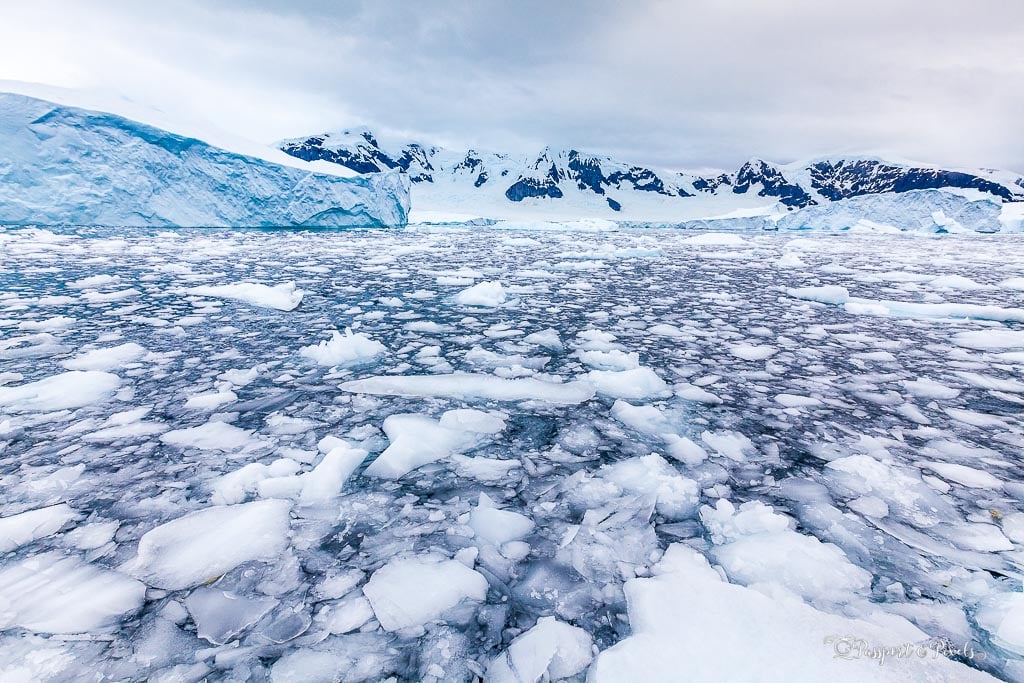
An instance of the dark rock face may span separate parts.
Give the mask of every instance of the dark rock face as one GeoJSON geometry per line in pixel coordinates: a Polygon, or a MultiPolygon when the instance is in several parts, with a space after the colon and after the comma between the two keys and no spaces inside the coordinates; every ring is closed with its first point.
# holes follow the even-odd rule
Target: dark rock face
{"type": "Polygon", "coordinates": [[[559,186],[560,175],[557,166],[552,162],[546,175],[539,177],[522,177],[506,190],[505,195],[509,200],[517,202],[530,197],[545,197],[555,199],[564,197],[563,193],[559,186]]]}
{"type": "Polygon", "coordinates": [[[592,157],[581,157],[576,150],[570,150],[568,155],[567,176],[576,181],[580,190],[590,190],[596,194],[603,195],[605,190],[601,187],[609,181],[605,177],[599,159],[592,157]]]}
{"type": "Polygon", "coordinates": [[[731,176],[723,173],[717,176],[709,177],[697,177],[692,182],[693,188],[701,192],[714,193],[720,186],[731,186],[733,181],[731,176]]]}
{"type": "Polygon", "coordinates": [[[324,147],[326,139],[322,136],[312,136],[301,142],[286,143],[282,148],[284,152],[306,161],[323,160],[338,164],[359,173],[373,173],[385,170],[399,168],[399,164],[379,149],[373,136],[365,132],[363,136],[368,145],[360,145],[356,150],[342,149],[335,150],[324,147]]]}
{"type": "Polygon", "coordinates": [[[426,150],[417,144],[410,144],[403,151],[401,155],[395,163],[400,168],[410,174],[410,180],[413,182],[434,182],[431,173],[434,169],[430,161],[430,151],[426,150]],[[414,173],[409,170],[413,168],[414,164],[418,166],[419,170],[414,173]]]}
{"type": "MultiPolygon", "coordinates": [[[[544,197],[555,198],[563,196],[560,189],[556,187],[559,180],[566,179],[575,183],[579,190],[602,196],[606,195],[606,188],[629,189],[646,192],[654,192],[669,196],[687,197],[691,195],[681,188],[669,188],[658,174],[647,168],[632,166],[624,170],[606,171],[600,157],[584,155],[575,150],[571,150],[554,162],[546,150],[533,165],[534,169],[550,167],[545,180],[539,179],[536,174],[523,174],[515,184],[506,192],[506,196],[513,201],[522,201],[513,197],[544,197]],[[564,167],[557,164],[564,158],[564,167]],[[559,193],[554,195],[556,188],[559,193]]],[[[621,210],[621,203],[608,197],[608,204],[615,211],[621,210]]]]}
{"type": "Polygon", "coordinates": [[[1006,201],[1014,201],[1014,196],[1008,188],[978,176],[960,172],[937,169],[899,167],[872,160],[843,160],[835,162],[824,161],[809,166],[813,188],[823,196],[833,201],[861,195],[888,192],[904,192],[912,190],[949,188],[976,189],[996,196],[1006,201]]]}
{"type": "Polygon", "coordinates": [[[688,197],[693,195],[680,188],[675,191],[669,190],[662,179],[654,172],[647,168],[632,166],[625,172],[617,171],[610,174],[608,178],[608,182],[620,188],[623,182],[628,182],[637,190],[641,191],[654,192],[668,196],[688,197]]]}
{"type": "Polygon", "coordinates": [[[763,188],[756,193],[760,196],[768,196],[777,197],[781,203],[788,207],[799,208],[817,203],[803,188],[787,180],[779,169],[760,160],[753,160],[743,165],[738,172],[733,187],[733,193],[742,194],[750,190],[752,185],[760,183],[763,188]]]}

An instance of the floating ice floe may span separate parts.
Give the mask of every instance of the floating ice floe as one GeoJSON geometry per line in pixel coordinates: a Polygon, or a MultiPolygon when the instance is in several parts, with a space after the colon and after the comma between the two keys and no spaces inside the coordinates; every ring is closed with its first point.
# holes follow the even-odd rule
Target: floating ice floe
{"type": "Polygon", "coordinates": [[[490,229],[509,230],[557,232],[608,232],[618,230],[618,224],[613,221],[593,218],[587,219],[556,221],[530,220],[510,220],[498,221],[492,225],[490,229]]]}
{"type": "Polygon", "coordinates": [[[625,680],[641,680],[653,683],[674,683],[681,680],[756,680],[763,681],[824,680],[840,682],[928,680],[949,682],[992,681],[992,677],[928,649],[928,636],[904,618],[890,617],[879,623],[821,612],[794,597],[774,596],[726,582],[699,552],[679,543],[670,546],[650,578],[632,578],[625,586],[631,635],[598,655],[587,677],[593,683],[615,683],[625,680]],[[866,648],[919,644],[924,648],[926,657],[888,657],[881,667],[878,657],[861,656],[857,649],[862,639],[866,648]],[[780,653],[801,653],[791,657],[780,653]]]}
{"type": "Polygon", "coordinates": [[[387,352],[386,346],[362,333],[353,334],[350,329],[346,329],[343,335],[336,330],[332,332],[331,340],[322,341],[317,344],[303,347],[300,351],[300,355],[310,359],[322,366],[349,366],[368,362],[387,352]]]}
{"type": "Polygon", "coordinates": [[[140,608],[144,604],[146,588],[143,584],[121,573],[85,562],[74,556],[65,556],[56,552],[48,552],[21,559],[0,568],[0,630],[17,627],[38,632],[60,634],[88,633],[118,626],[122,615],[140,608]]]}
{"type": "Polygon", "coordinates": [[[416,397],[447,397],[471,400],[518,401],[535,400],[558,404],[576,404],[583,403],[593,398],[596,392],[594,386],[588,382],[574,381],[559,383],[530,378],[505,379],[486,374],[457,373],[445,375],[432,375],[380,376],[345,382],[340,385],[343,390],[354,393],[416,397]]]}
{"type": "Polygon", "coordinates": [[[80,514],[76,512],[64,503],[26,511],[21,513],[0,518],[0,553],[9,552],[19,547],[53,534],[57,532],[67,524],[80,518],[80,514]]]}
{"type": "Polygon", "coordinates": [[[394,631],[422,626],[440,617],[444,612],[465,600],[480,602],[485,599],[488,588],[487,580],[481,574],[459,562],[432,553],[394,559],[375,571],[363,589],[377,619],[386,631],[394,631]]]}
{"type": "Polygon", "coordinates": [[[596,388],[597,393],[614,398],[628,399],[633,400],[670,396],[671,391],[666,383],[652,370],[646,367],[638,367],[628,370],[619,371],[605,370],[592,370],[583,377],[596,388]]]}
{"type": "Polygon", "coordinates": [[[116,375],[107,372],[74,370],[45,378],[34,382],[11,386],[0,386],[0,405],[17,412],[39,411],[40,412],[73,409],[101,403],[109,399],[121,385],[121,379],[116,375]]]}
{"type": "Polygon", "coordinates": [[[790,296],[794,298],[822,303],[825,304],[838,305],[846,303],[850,298],[847,288],[836,285],[826,285],[822,286],[791,288],[787,288],[786,292],[790,296]]]}
{"type": "Polygon", "coordinates": [[[305,293],[297,288],[294,282],[284,283],[272,287],[256,283],[242,282],[216,286],[206,285],[189,288],[187,292],[194,295],[233,300],[244,302],[256,306],[286,311],[292,311],[299,306],[305,293]]]}
{"type": "Polygon", "coordinates": [[[496,546],[525,537],[531,533],[535,526],[534,522],[522,514],[497,508],[491,498],[485,494],[480,493],[477,506],[470,512],[469,525],[475,533],[474,538],[481,540],[496,546]]]}
{"type": "Polygon", "coordinates": [[[744,503],[738,509],[725,499],[719,499],[715,507],[705,506],[701,507],[701,518],[716,545],[711,552],[712,558],[721,565],[732,581],[746,585],[775,583],[813,603],[844,603],[870,591],[871,574],[850,562],[841,549],[834,545],[820,542],[817,538],[792,531],[793,522],[759,501],[744,503]]]}
{"type": "Polygon", "coordinates": [[[61,365],[70,370],[95,371],[107,371],[120,369],[126,365],[137,361],[147,354],[146,349],[136,343],[129,342],[118,346],[94,349],[68,360],[62,361],[61,365]]]}
{"type": "Polygon", "coordinates": [[[582,629],[568,624],[549,616],[540,618],[534,626],[516,638],[502,654],[491,663],[487,670],[487,680],[493,683],[520,683],[545,680],[557,681],[569,678],[583,672],[593,659],[591,635],[582,629]]]}
{"type": "Polygon", "coordinates": [[[748,245],[748,241],[740,235],[728,233],[705,232],[701,234],[690,236],[681,241],[686,244],[697,246],[744,246],[748,245]]]}
{"type": "Polygon", "coordinates": [[[978,350],[1024,349],[1024,330],[1013,330],[995,328],[984,330],[962,332],[955,334],[952,340],[955,345],[978,350]]]}
{"type": "Polygon", "coordinates": [[[491,307],[497,307],[507,300],[506,288],[499,282],[485,281],[474,285],[458,293],[455,297],[455,302],[464,306],[491,307]]]}
{"type": "Polygon", "coordinates": [[[248,446],[256,445],[260,442],[248,431],[223,422],[213,421],[196,427],[174,430],[165,433],[159,438],[166,444],[184,448],[196,448],[202,450],[216,450],[225,451],[242,449],[248,446]]]}
{"type": "Polygon", "coordinates": [[[288,546],[290,501],[266,500],[237,505],[213,506],[190,513],[148,531],[139,540],[137,556],[123,568],[149,585],[170,590],[181,590],[215,579],[240,564],[252,561],[274,561],[288,546]]]}
{"type": "Polygon", "coordinates": [[[262,618],[280,602],[272,597],[248,597],[209,587],[202,587],[189,594],[184,603],[197,628],[197,635],[215,645],[222,645],[235,638],[262,618]]]}
{"type": "Polygon", "coordinates": [[[504,420],[498,415],[471,409],[462,409],[445,412],[438,421],[419,414],[403,414],[391,415],[384,420],[382,428],[391,443],[365,470],[365,476],[397,479],[417,468],[453,454],[461,453],[479,444],[484,437],[500,432],[505,426],[504,420]]]}

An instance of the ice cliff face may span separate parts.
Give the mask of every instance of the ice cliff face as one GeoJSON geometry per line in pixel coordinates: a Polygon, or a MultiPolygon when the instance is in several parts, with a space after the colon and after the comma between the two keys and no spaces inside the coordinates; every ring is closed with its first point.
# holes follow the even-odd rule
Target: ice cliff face
{"type": "Polygon", "coordinates": [[[397,172],[369,174],[348,178],[312,172],[226,151],[203,142],[111,114],[58,105],[26,96],[0,93],[0,223],[30,225],[329,227],[384,226],[405,225],[410,207],[408,178],[397,172]]]}
{"type": "Polygon", "coordinates": [[[656,220],[727,213],[738,208],[778,204],[790,211],[862,196],[942,189],[968,190],[1001,202],[1024,201],[1024,180],[1018,174],[989,170],[949,170],[867,157],[837,157],[783,165],[753,158],[733,173],[697,174],[654,169],[569,149],[546,148],[534,158],[470,150],[465,153],[412,142],[382,144],[372,130],[356,129],[284,141],[279,146],[284,152],[306,161],[325,160],[360,173],[397,169],[408,173],[413,184],[416,208],[460,207],[493,215],[536,209],[631,220],[656,220]]]}

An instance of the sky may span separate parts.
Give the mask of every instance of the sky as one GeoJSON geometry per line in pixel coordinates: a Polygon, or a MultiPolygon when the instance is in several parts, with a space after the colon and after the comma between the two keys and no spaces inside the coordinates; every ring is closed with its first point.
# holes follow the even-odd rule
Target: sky
{"type": "Polygon", "coordinates": [[[125,0],[5,0],[0,28],[0,78],[111,91],[158,108],[208,120],[218,127],[263,143],[366,124],[386,139],[408,137],[444,146],[533,154],[549,144],[672,169],[734,168],[751,157],[787,162],[831,154],[868,153],[954,166],[1024,169],[1024,3],[1020,0],[674,0],[558,0],[393,2],[350,0],[178,0],[172,4],[125,0]]]}

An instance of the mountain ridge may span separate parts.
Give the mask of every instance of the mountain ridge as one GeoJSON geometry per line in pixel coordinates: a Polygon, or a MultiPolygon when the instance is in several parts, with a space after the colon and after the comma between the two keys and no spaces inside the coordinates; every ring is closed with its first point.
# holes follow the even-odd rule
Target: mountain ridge
{"type": "Polygon", "coordinates": [[[664,219],[675,207],[685,211],[693,203],[705,213],[719,208],[724,212],[755,205],[780,205],[785,211],[872,194],[935,189],[977,193],[1001,202],[1024,201],[1024,177],[1013,172],[988,169],[962,169],[886,159],[873,155],[830,155],[784,165],[754,157],[732,172],[705,174],[661,169],[568,148],[546,147],[533,157],[474,150],[458,151],[412,141],[382,146],[371,129],[362,127],[286,140],[277,145],[283,151],[305,161],[327,161],[361,173],[395,169],[407,173],[413,183],[414,207],[439,208],[456,200],[464,206],[514,211],[516,206],[553,209],[562,204],[606,216],[635,218],[646,211],[664,219]]]}

